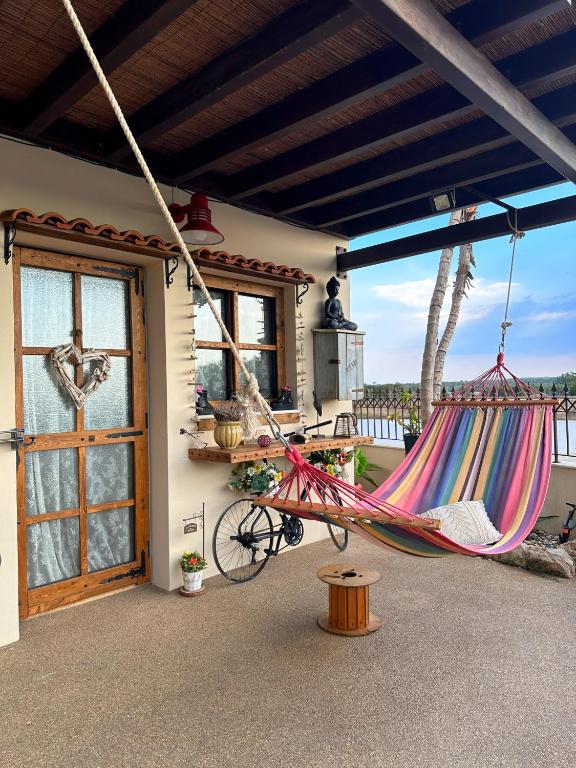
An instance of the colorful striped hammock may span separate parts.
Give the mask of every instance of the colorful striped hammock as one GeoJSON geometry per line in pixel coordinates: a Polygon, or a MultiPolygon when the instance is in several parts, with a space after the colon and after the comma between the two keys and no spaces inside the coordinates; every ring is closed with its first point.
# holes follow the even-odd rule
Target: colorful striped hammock
{"type": "Polygon", "coordinates": [[[551,468],[553,402],[519,380],[504,367],[503,356],[499,355],[496,367],[451,395],[449,399],[437,402],[431,417],[413,449],[386,481],[375,492],[369,494],[325,473],[307,463],[294,448],[285,452],[294,467],[272,495],[259,498],[258,502],[287,513],[340,525],[382,546],[389,546],[413,555],[436,557],[450,552],[471,555],[503,553],[516,547],[531,531],[544,504],[551,468]],[[438,522],[425,516],[426,511],[449,502],[483,499],[489,519],[504,536],[497,543],[486,546],[464,546],[449,539],[440,531],[438,522]]]}

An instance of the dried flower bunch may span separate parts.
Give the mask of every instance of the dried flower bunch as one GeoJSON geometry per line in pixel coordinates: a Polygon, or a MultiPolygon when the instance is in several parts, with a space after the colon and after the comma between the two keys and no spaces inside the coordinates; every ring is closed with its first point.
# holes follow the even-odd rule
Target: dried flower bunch
{"type": "Polygon", "coordinates": [[[233,403],[228,406],[214,409],[214,418],[219,422],[236,422],[241,421],[243,412],[242,406],[233,403]]]}

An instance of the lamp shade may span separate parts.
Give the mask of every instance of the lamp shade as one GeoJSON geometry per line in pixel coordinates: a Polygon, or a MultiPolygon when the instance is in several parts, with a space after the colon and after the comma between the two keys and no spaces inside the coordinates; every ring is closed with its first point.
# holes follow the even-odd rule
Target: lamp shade
{"type": "Polygon", "coordinates": [[[211,213],[206,195],[199,193],[195,193],[186,207],[175,204],[168,207],[176,223],[186,218],[184,225],[179,229],[183,239],[187,244],[202,245],[214,245],[222,242],[224,237],[211,222],[211,213]]]}

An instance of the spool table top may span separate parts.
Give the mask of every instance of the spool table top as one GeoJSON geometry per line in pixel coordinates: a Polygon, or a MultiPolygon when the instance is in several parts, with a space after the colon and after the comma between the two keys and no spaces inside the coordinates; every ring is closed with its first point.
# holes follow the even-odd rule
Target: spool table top
{"type": "Polygon", "coordinates": [[[318,578],[324,582],[333,585],[345,587],[361,587],[373,584],[380,580],[381,576],[377,571],[368,569],[358,565],[350,563],[340,563],[325,566],[319,569],[317,573],[318,578]]]}

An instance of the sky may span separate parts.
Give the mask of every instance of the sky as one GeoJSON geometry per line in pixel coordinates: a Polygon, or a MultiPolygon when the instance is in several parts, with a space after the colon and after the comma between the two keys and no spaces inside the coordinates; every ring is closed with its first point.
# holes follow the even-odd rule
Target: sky
{"type": "MultiPolygon", "coordinates": [[[[576,369],[576,221],[530,232],[517,243],[509,318],[513,323],[506,338],[506,364],[518,376],[554,376],[576,369]]],[[[435,252],[351,271],[351,318],[365,332],[364,377],[365,383],[419,382],[428,308],[436,276],[440,252],[435,252]]],[[[511,250],[509,236],[477,243],[473,247],[476,264],[473,287],[463,302],[459,323],[446,359],[445,380],[471,379],[494,365],[499,343],[506,296],[511,250]]],[[[353,250],[448,225],[449,214],[356,238],[349,246],[353,250]]],[[[510,204],[521,207],[576,194],[575,185],[567,183],[504,199],[510,204]]],[[[442,317],[447,315],[458,253],[455,247],[450,281],[442,317]]],[[[484,204],[477,209],[479,218],[503,211],[493,204],[484,204]]]]}

